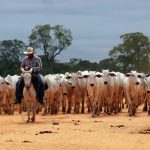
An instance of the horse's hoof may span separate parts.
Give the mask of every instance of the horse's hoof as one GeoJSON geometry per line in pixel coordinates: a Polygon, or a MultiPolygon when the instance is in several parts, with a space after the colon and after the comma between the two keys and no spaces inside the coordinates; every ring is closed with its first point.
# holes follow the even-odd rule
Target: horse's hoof
{"type": "Polygon", "coordinates": [[[46,114],[47,113],[43,113],[42,116],[45,116],[46,114]]]}
{"type": "Polygon", "coordinates": [[[143,112],[147,112],[147,108],[145,107],[143,107],[143,112]]]}
{"type": "Polygon", "coordinates": [[[65,107],[64,109],[63,107],[62,112],[65,113],[66,111],[65,107]]]}
{"type": "Polygon", "coordinates": [[[35,123],[35,119],[31,119],[32,124],[34,121],[35,123]]]}
{"type": "Polygon", "coordinates": [[[108,115],[111,115],[111,112],[108,112],[108,115]]]}
{"type": "Polygon", "coordinates": [[[92,114],[93,119],[95,117],[97,116],[94,114],[92,114]]]}
{"type": "Polygon", "coordinates": [[[98,116],[101,114],[99,113],[95,114],[98,116]]]}
{"type": "Polygon", "coordinates": [[[69,114],[72,112],[69,110],[66,112],[69,114]]]}
{"type": "Polygon", "coordinates": [[[27,119],[26,123],[30,123],[29,119],[28,121],[27,119]]]}
{"type": "Polygon", "coordinates": [[[82,114],[84,114],[84,111],[81,111],[82,114]]]}

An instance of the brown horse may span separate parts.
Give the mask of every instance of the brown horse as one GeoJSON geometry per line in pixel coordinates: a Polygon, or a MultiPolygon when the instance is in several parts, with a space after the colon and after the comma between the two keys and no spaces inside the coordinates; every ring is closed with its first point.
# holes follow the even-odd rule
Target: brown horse
{"type": "Polygon", "coordinates": [[[36,95],[36,91],[33,84],[31,78],[32,80],[32,69],[28,70],[30,71],[26,71],[23,69],[21,69],[22,73],[22,76],[24,81],[23,96],[23,102],[25,105],[27,110],[28,118],[26,122],[28,123],[33,122],[35,122],[36,111],[38,104],[37,98],[36,95]],[[32,118],[31,115],[31,111],[32,113],[32,118]]]}

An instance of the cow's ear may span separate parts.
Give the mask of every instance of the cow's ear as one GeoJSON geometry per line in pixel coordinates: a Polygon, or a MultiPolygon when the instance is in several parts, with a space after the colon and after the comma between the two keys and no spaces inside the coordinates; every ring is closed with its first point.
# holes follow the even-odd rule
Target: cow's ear
{"type": "Polygon", "coordinates": [[[132,75],[130,73],[126,73],[126,77],[128,77],[132,75]]]}
{"type": "Polygon", "coordinates": [[[8,85],[9,85],[11,84],[6,81],[4,82],[8,85]]]}
{"type": "Polygon", "coordinates": [[[138,78],[142,78],[142,76],[140,75],[138,75],[138,78]]]}
{"type": "Polygon", "coordinates": [[[71,76],[67,76],[66,79],[71,79],[71,76]]]}
{"type": "Polygon", "coordinates": [[[97,74],[96,77],[101,78],[102,76],[103,75],[97,74]]]}
{"type": "Polygon", "coordinates": [[[109,73],[110,76],[115,76],[117,75],[113,73],[109,73]]]}
{"type": "Polygon", "coordinates": [[[84,75],[83,78],[88,78],[90,76],[88,75],[84,75]]]}
{"type": "Polygon", "coordinates": [[[150,74],[146,74],[145,77],[149,77],[150,75],[150,74]]]}
{"type": "Polygon", "coordinates": [[[81,76],[83,74],[81,73],[83,72],[79,71],[78,70],[77,75],[81,76]]]}

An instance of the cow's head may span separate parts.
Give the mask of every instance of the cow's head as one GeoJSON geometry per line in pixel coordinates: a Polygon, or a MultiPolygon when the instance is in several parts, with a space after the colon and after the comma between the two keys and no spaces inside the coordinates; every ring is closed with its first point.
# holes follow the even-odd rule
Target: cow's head
{"type": "Polygon", "coordinates": [[[141,74],[136,72],[137,71],[131,71],[131,72],[126,74],[126,75],[129,79],[131,83],[138,85],[141,83],[141,78],[142,78],[141,74]]]}

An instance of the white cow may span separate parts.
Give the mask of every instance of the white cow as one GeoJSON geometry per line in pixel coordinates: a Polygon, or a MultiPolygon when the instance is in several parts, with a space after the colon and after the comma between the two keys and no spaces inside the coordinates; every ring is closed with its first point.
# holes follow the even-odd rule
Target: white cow
{"type": "MultiPolygon", "coordinates": [[[[138,106],[143,104],[146,98],[146,90],[145,92],[146,87],[146,83],[145,74],[143,73],[138,73],[138,79],[139,77],[141,81],[139,93],[138,96],[139,94],[138,98],[139,96],[138,101],[138,106]]],[[[144,111],[144,108],[143,109],[144,111]]]]}
{"type": "MultiPolygon", "coordinates": [[[[77,99],[81,100],[82,107],[81,109],[81,113],[84,113],[85,111],[84,105],[86,101],[88,107],[88,111],[89,113],[91,108],[92,109],[91,103],[90,102],[87,96],[88,91],[87,90],[87,85],[89,78],[89,72],[87,71],[78,71],[77,74],[78,77],[77,80],[78,85],[77,83],[76,94],[75,92],[76,96],[76,100],[77,99]]],[[[80,101],[79,102],[80,104],[80,101]]]]}
{"type": "Polygon", "coordinates": [[[62,111],[65,112],[66,112],[66,107],[67,109],[67,113],[71,113],[72,106],[74,101],[75,94],[74,93],[75,88],[76,87],[72,86],[72,74],[68,72],[67,71],[61,81],[61,91],[63,96],[62,103],[62,111]]]}
{"type": "MultiPolygon", "coordinates": [[[[89,74],[88,71],[79,71],[76,73],[71,73],[69,77],[68,75],[66,78],[67,83],[69,83],[70,84],[69,89],[68,95],[70,95],[70,92],[72,96],[74,96],[74,112],[79,113],[80,111],[80,103],[82,107],[81,108],[81,113],[84,113],[85,109],[84,106],[85,102],[87,99],[87,83],[89,74]]],[[[72,103],[72,100],[69,101],[72,103]]]]}
{"type": "Polygon", "coordinates": [[[117,101],[118,105],[117,103],[117,108],[116,108],[119,113],[123,107],[124,109],[124,104],[123,99],[124,101],[124,95],[123,84],[125,77],[125,75],[124,74],[120,72],[116,72],[116,76],[118,77],[119,81],[119,88],[117,101]]]}
{"type": "Polygon", "coordinates": [[[102,107],[102,93],[104,85],[104,80],[103,82],[102,74],[98,72],[97,73],[94,71],[90,71],[89,74],[89,79],[87,85],[87,89],[89,98],[91,103],[92,103],[93,109],[92,113],[92,117],[96,117],[94,116],[99,115],[101,107],[102,107]]]}
{"type": "Polygon", "coordinates": [[[125,78],[124,83],[124,89],[125,97],[127,100],[128,105],[129,109],[129,111],[128,111],[130,116],[135,115],[136,111],[136,107],[138,106],[139,100],[139,92],[141,88],[141,76],[139,76],[139,74],[135,71],[131,71],[131,72],[126,74],[127,77],[125,78]]]}
{"type": "Polygon", "coordinates": [[[80,102],[79,93],[80,93],[78,85],[78,77],[77,73],[71,73],[70,76],[66,77],[68,84],[70,84],[69,90],[68,94],[70,95],[71,92],[71,100],[70,98],[68,99],[70,104],[69,105],[70,109],[69,107],[69,114],[73,103],[74,103],[74,112],[79,113],[80,109],[80,102]]]}
{"type": "Polygon", "coordinates": [[[47,89],[45,89],[44,96],[45,100],[46,98],[46,102],[45,113],[46,113],[48,109],[48,112],[51,112],[51,114],[56,114],[58,111],[60,104],[61,99],[62,101],[62,96],[60,90],[60,81],[57,75],[46,75],[44,78],[44,82],[47,86],[47,89]]]}
{"type": "Polygon", "coordinates": [[[116,114],[117,110],[118,101],[117,98],[118,100],[119,85],[119,81],[118,77],[117,77],[115,72],[109,72],[109,70],[102,70],[104,81],[104,87],[103,96],[105,108],[105,112],[106,110],[107,112],[110,116],[113,111],[114,110],[116,114]]]}
{"type": "Polygon", "coordinates": [[[14,88],[6,83],[5,79],[2,77],[0,77],[0,115],[1,113],[1,107],[3,107],[5,113],[10,114],[12,114],[13,113],[12,104],[15,98],[15,88],[14,88]]]}
{"type": "Polygon", "coordinates": [[[10,85],[15,88],[16,88],[16,84],[19,79],[21,76],[17,75],[12,75],[14,76],[8,75],[5,77],[5,81],[10,85]]]}
{"type": "Polygon", "coordinates": [[[146,74],[145,81],[146,79],[146,84],[145,88],[146,94],[145,104],[145,108],[143,109],[146,109],[145,112],[147,109],[147,102],[148,104],[148,113],[150,116],[150,74],[148,74],[147,76],[146,74]]]}

